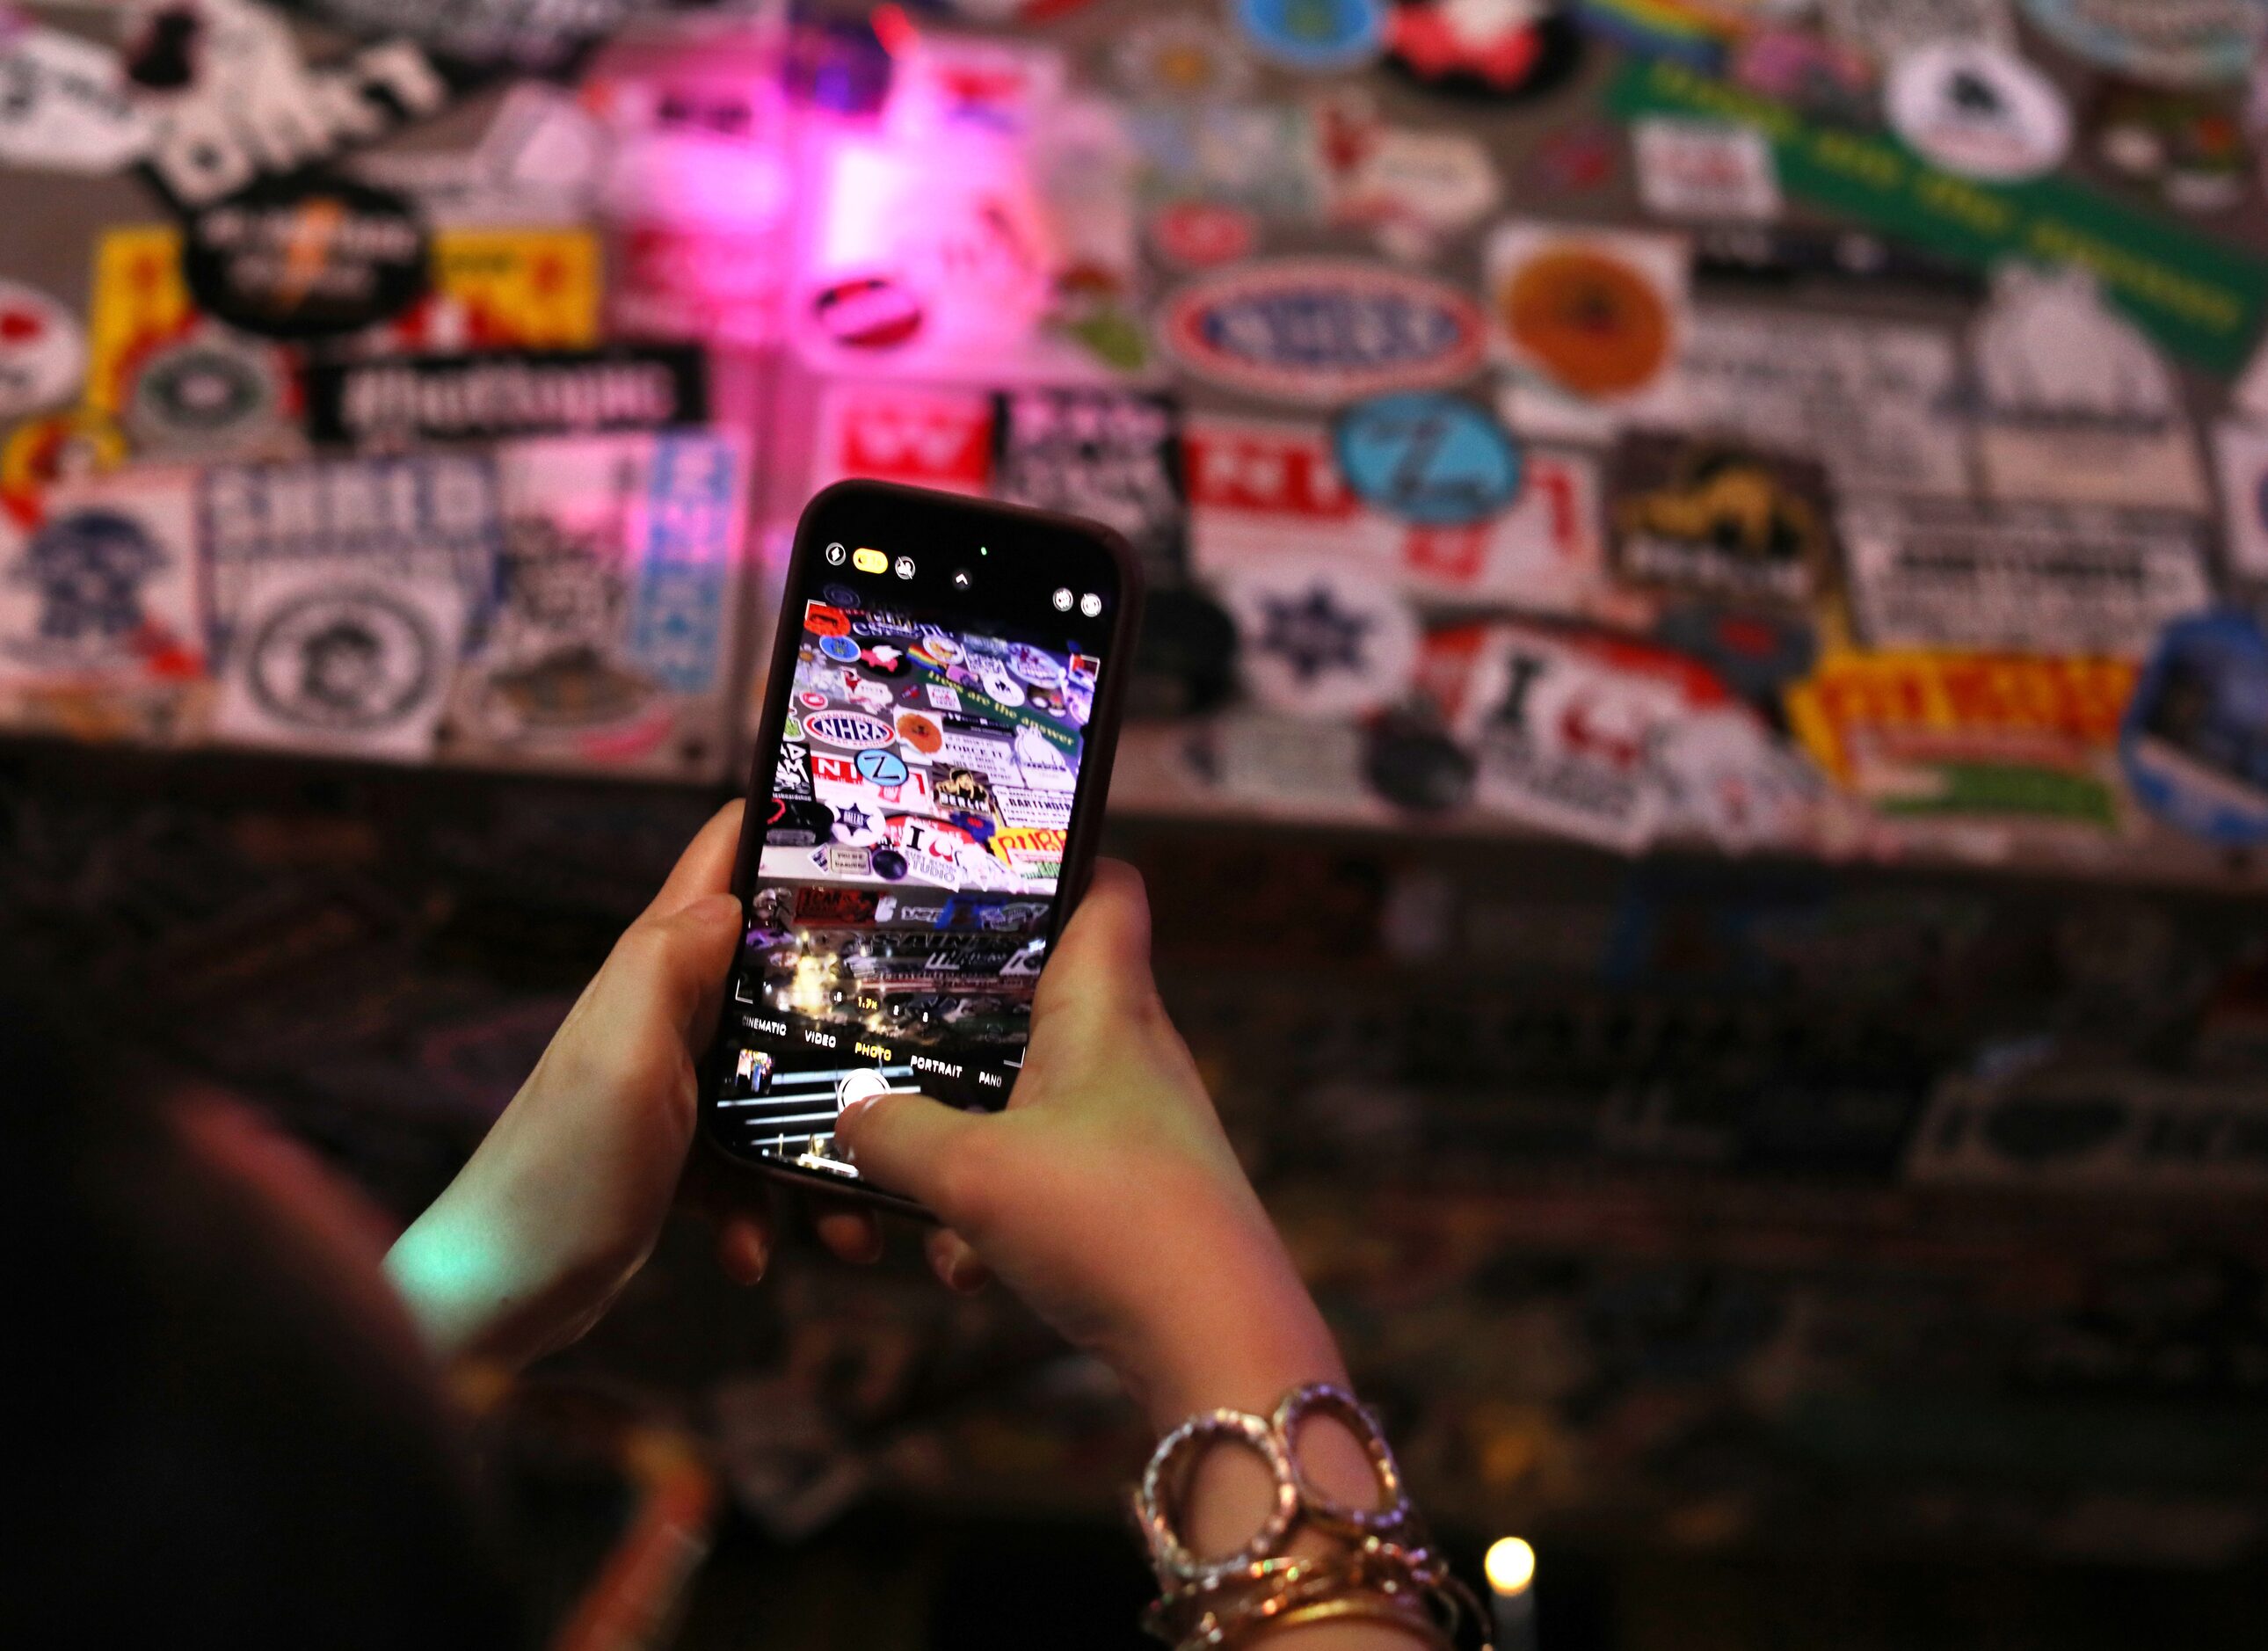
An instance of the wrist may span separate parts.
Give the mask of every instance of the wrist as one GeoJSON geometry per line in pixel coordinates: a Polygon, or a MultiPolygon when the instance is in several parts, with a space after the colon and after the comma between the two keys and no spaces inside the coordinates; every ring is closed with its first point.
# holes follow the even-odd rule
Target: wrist
{"type": "Polygon", "coordinates": [[[573,1337],[591,1318],[590,1304],[611,1294],[595,1268],[572,1268],[517,1240],[514,1225],[460,1180],[404,1231],[386,1257],[385,1270],[436,1356],[445,1363],[473,1356],[521,1366],[573,1337]]]}
{"type": "Polygon", "coordinates": [[[1204,1282],[1180,1290],[1156,1311],[1143,1341],[1149,1352],[1139,1363],[1136,1395],[1154,1428],[1162,1434],[1199,1411],[1224,1408],[1265,1415],[1290,1389],[1307,1382],[1345,1382],[1345,1367],[1334,1337],[1271,1227],[1265,1227],[1212,1250],[1217,1262],[1204,1282]]]}

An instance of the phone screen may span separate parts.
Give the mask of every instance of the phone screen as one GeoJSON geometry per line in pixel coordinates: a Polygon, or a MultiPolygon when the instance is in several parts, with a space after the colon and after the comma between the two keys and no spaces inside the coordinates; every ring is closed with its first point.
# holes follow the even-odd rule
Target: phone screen
{"type": "Polygon", "coordinates": [[[914,1088],[967,1108],[1004,1106],[1021,1066],[1037,981],[1063,914],[1066,863],[1082,840],[1108,742],[1094,738],[1120,617],[1122,569],[1099,539],[1042,531],[1021,515],[950,500],[917,509],[896,492],[895,510],[830,520],[823,495],[800,530],[770,684],[784,703],[768,708],[749,806],[756,817],[738,876],[749,916],[732,977],[711,1082],[711,1129],[728,1152],[831,1178],[857,1178],[832,1148],[834,1117],[853,1098],[885,1088],[914,1088]]]}

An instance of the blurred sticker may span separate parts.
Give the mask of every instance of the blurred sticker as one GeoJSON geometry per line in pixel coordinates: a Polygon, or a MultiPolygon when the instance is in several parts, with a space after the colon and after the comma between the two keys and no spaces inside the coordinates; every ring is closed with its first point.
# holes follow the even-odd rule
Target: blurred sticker
{"type": "Polygon", "coordinates": [[[1472,4],[1467,0],[1393,0],[1387,33],[1390,65],[1423,86],[1453,95],[1513,101],[1541,95],[1563,84],[1582,59],[1583,37],[1563,5],[1521,0],[1510,4],[1472,4]]]}
{"type": "Polygon", "coordinates": [[[1322,719],[1355,719],[1395,702],[1409,687],[1416,665],[1419,638],[1416,618],[1388,585],[1329,561],[1285,558],[1244,566],[1223,579],[1223,599],[1235,619],[1240,640],[1239,662],[1246,685],[1258,704],[1272,711],[1322,719]]]}
{"type": "Polygon", "coordinates": [[[2200,527],[2191,518],[2040,506],[1999,506],[1960,501],[1875,498],[1847,503],[1840,518],[1853,618],[1863,638],[1874,646],[1955,646],[2043,653],[2141,657],[2167,622],[2207,606],[2213,593],[2200,527]]]}
{"type": "Polygon", "coordinates": [[[2249,251],[2174,225],[2153,211],[2130,208],[2066,172],[2031,180],[2021,188],[1986,191],[1920,159],[1895,138],[1812,119],[1789,104],[1764,98],[1665,59],[1627,63],[1607,92],[1609,107],[1626,119],[1668,111],[1740,121],[1765,132],[1774,144],[1783,187],[1790,196],[1878,232],[1859,269],[1890,258],[1913,269],[1914,257],[1895,248],[1908,244],[1959,265],[1980,268],[2010,258],[2064,262],[2094,268],[2110,298],[2164,345],[2220,373],[2236,371],[2251,351],[2268,299],[2268,266],[2249,251]]]}
{"type": "Polygon", "coordinates": [[[327,337],[359,330],[399,313],[423,289],[429,272],[425,231],[401,197],[346,181],[290,181],[257,184],[188,218],[182,249],[182,276],[199,306],[218,318],[256,333],[287,338],[327,337]]]}
{"type": "Polygon", "coordinates": [[[1667,790],[1665,829],[1701,837],[1734,854],[1771,850],[1786,851],[1803,847],[1812,835],[1822,785],[1815,769],[1776,738],[1764,720],[1747,705],[1711,705],[1668,722],[1659,732],[1651,754],[1667,790]]]}
{"type": "Polygon", "coordinates": [[[410,195],[429,222],[437,225],[535,225],[579,222],[593,215],[593,198],[607,154],[607,133],[571,93],[541,82],[521,81],[507,89],[481,140],[469,150],[388,149],[358,154],[348,165],[350,176],[410,195]]]}
{"type": "Polygon", "coordinates": [[[2130,660],[1949,652],[1832,652],[1786,695],[1791,728],[1827,773],[1885,814],[1901,818],[1966,818],[2058,821],[2099,829],[2118,826],[2122,807],[2111,755],[2139,670],[2130,660]]]}
{"type": "Polygon", "coordinates": [[[269,464],[228,463],[209,466],[200,475],[199,514],[215,623],[224,639],[241,622],[256,585],[278,571],[306,566],[349,571],[362,579],[455,585],[464,599],[451,634],[483,630],[494,602],[502,535],[495,461],[488,454],[432,454],[269,464]]]}
{"type": "Polygon", "coordinates": [[[2250,615],[2225,610],[2185,620],[2168,629],[2133,695],[2122,733],[2121,750],[2127,778],[2145,806],[2187,832],[2213,843],[2235,845],[2268,842],[2268,638],[2250,615]]]}
{"type": "Polygon", "coordinates": [[[1974,327],[1972,341],[1983,472],[1987,490],[1996,498],[2203,511],[2210,503],[2206,480],[2175,374],[2139,329],[2104,303],[2095,281],[2080,268],[2043,269],[2012,262],[1996,270],[1992,304],[1974,327]]]}
{"type": "Polygon", "coordinates": [[[1253,215],[1233,205],[1206,201],[1180,201],[1161,207],[1150,221],[1149,238],[1160,258],[1182,269],[1197,270],[1237,262],[1249,256],[1258,245],[1259,231],[1253,215]]]}
{"type": "Polygon", "coordinates": [[[1097,520],[1125,535],[1155,583],[1176,579],[1186,561],[1187,508],[1182,483],[1180,402],[1168,394],[1076,387],[1033,387],[999,393],[993,398],[994,488],[998,498],[1097,520]]]}
{"type": "Polygon", "coordinates": [[[644,429],[703,423],[708,416],[706,357],[698,350],[680,346],[622,346],[602,350],[453,353],[313,363],[302,376],[307,431],[313,439],[358,446],[644,429]]]}
{"type": "Polygon", "coordinates": [[[460,584],[425,578],[381,579],[353,566],[313,569],[265,568],[246,594],[239,625],[226,650],[213,733],[225,741],[323,754],[418,762],[430,753],[464,632],[467,604],[460,584]]]}
{"type": "Polygon", "coordinates": [[[284,16],[246,0],[202,0],[193,23],[195,76],[188,88],[160,105],[148,158],[148,175],[177,211],[193,214],[264,181],[278,182],[440,110],[448,100],[449,87],[428,58],[411,41],[393,37],[360,48],[337,66],[311,67],[302,58],[284,16]]]}
{"type": "Polygon", "coordinates": [[[591,231],[579,227],[446,229],[432,235],[431,294],[387,329],[394,350],[586,349],[600,343],[602,263],[598,241],[591,231]]]}
{"type": "Polygon", "coordinates": [[[1313,112],[1303,105],[1286,103],[1192,104],[1174,102],[1137,105],[1123,111],[1123,127],[1138,154],[1138,176],[1148,198],[1160,201],[1202,200],[1230,207],[1263,220],[1300,221],[1322,210],[1325,188],[1313,112]]]}
{"type": "Polygon", "coordinates": [[[947,51],[934,35],[924,41],[921,71],[907,79],[881,131],[839,136],[826,147],[811,188],[819,207],[807,270],[791,300],[788,321],[797,350],[817,370],[980,382],[1102,382],[1145,365],[1148,344],[1130,307],[1140,252],[1133,188],[1137,157],[1115,120],[1092,102],[1056,96],[1064,72],[1060,55],[990,42],[954,41],[947,51]]]}
{"type": "Polygon", "coordinates": [[[1814,462],[1705,439],[1632,431],[1617,446],[1609,470],[1610,551],[1616,573],[1634,584],[1693,594],[1769,603],[1795,609],[1808,607],[1828,586],[1836,562],[1832,499],[1823,469],[1814,462]]]}
{"type": "Polygon", "coordinates": [[[53,28],[34,25],[0,33],[0,165],[97,174],[114,173],[143,158],[152,139],[151,122],[133,94],[118,53],[105,46],[53,28]]]}
{"type": "Polygon", "coordinates": [[[978,391],[925,390],[907,387],[837,380],[821,387],[810,486],[814,490],[845,477],[876,479],[976,496],[990,492],[992,470],[994,409],[991,397],[978,391]]]}
{"type": "Polygon", "coordinates": [[[1323,555],[1368,569],[1415,597],[1456,601],[1493,601],[1540,612],[1585,613],[1607,584],[1600,534],[1598,476],[1594,461],[1575,453],[1532,447],[1522,452],[1521,490],[1510,506],[1475,523],[1434,527],[1399,520],[1365,502],[1343,477],[1329,432],[1319,426],[1209,416],[1191,422],[1184,443],[1189,489],[1193,562],[1201,571],[1221,578],[1248,560],[1279,555],[1323,555]]]}
{"type": "Polygon", "coordinates": [[[1491,413],[1470,402],[1445,394],[1408,393],[1361,402],[1340,414],[1334,426],[1338,466],[1357,494],[1390,514],[1428,527],[1468,526],[1495,515],[1519,494],[1521,480],[1521,453],[1491,413]]]}
{"type": "Polygon", "coordinates": [[[1784,209],[1771,144],[1755,129],[1733,124],[1655,116],[1633,123],[1632,136],[1640,198],[1647,211],[1660,217],[1705,222],[1764,222],[1778,218],[1784,209]]]}
{"type": "Polygon", "coordinates": [[[440,55],[470,68],[548,73],[571,66],[583,48],[615,33],[636,9],[634,0],[315,0],[307,9],[345,32],[357,35],[405,34],[440,55]]]}
{"type": "Polygon", "coordinates": [[[2227,94],[2154,87],[2129,81],[2115,81],[2102,87],[2090,121],[2095,151],[2107,167],[2132,181],[2152,188],[2166,203],[2184,212],[2215,213],[2231,210],[2252,198],[2255,162],[2242,127],[2227,94]]]}
{"type": "Polygon", "coordinates": [[[288,366],[279,348],[210,325],[195,328],[177,341],[157,347],[143,359],[136,374],[124,416],[138,457],[198,459],[276,456],[286,443],[284,409],[289,390],[288,366]]]}
{"type": "Polygon", "coordinates": [[[1961,361],[1955,339],[1940,328],[1917,324],[1791,311],[1702,306],[1694,312],[1677,371],[1690,427],[1730,435],[1822,461],[1840,489],[1963,496],[1972,490],[1970,443],[1961,404],[1961,361]]]}
{"type": "Polygon", "coordinates": [[[673,774],[714,773],[725,757],[730,648],[747,483],[742,446],[719,433],[688,431],[527,439],[504,444],[496,451],[505,534],[497,617],[471,655],[451,703],[451,757],[673,774]]]}
{"type": "Polygon", "coordinates": [[[2014,42],[2014,25],[2007,0],[1823,0],[1824,20],[1831,33],[1862,48],[1882,63],[1890,63],[1923,46],[1943,41],[2011,47],[2014,42]]]}
{"type": "Polygon", "coordinates": [[[2231,421],[2220,426],[2216,441],[2226,529],[2224,545],[2231,572],[2242,579],[2268,579],[2268,429],[2257,424],[2231,421]]]}
{"type": "Polygon", "coordinates": [[[618,272],[608,300],[614,329],[628,336],[696,341],[754,350],[776,345],[784,333],[780,294],[788,276],[787,242],[782,228],[772,225],[639,223],[620,237],[618,272]]]}
{"type": "Polygon", "coordinates": [[[2021,0],[2027,18],[2044,33],[2089,63],[2157,84],[2181,86],[2235,84],[2249,74],[2268,31],[2268,15],[2252,0],[2021,0]]]}
{"type": "Polygon", "coordinates": [[[57,485],[46,496],[44,520],[23,533],[0,517],[0,682],[128,686],[190,681],[202,671],[204,626],[198,572],[194,475],[185,471],[151,468],[57,485]]]}
{"type": "Polygon", "coordinates": [[[2054,82],[2011,51],[1991,44],[1942,40],[1918,47],[1895,62],[1884,97],[1890,123],[1901,137],[1926,158],[1956,175],[1997,183],[2017,182],[2053,171],[2069,151],[2073,133],[2072,110],[2054,82]]]}
{"type": "Polygon", "coordinates": [[[1517,624],[1462,627],[1428,638],[1423,674],[1427,689],[1442,710],[1449,732],[1476,755],[1475,805],[1538,828],[1629,853],[1644,848],[1668,824],[1674,797],[1670,778],[1659,764],[1660,741],[1667,728],[1702,711],[1731,704],[1724,689],[1703,667],[1662,650],[1603,636],[1554,633],[1517,624]]]}
{"type": "MultiPolygon", "coordinates": [[[[1785,102],[1821,122],[1858,126],[1872,125],[1877,118],[1876,61],[1857,47],[1805,28],[1772,28],[1746,37],[1736,48],[1728,73],[1733,85],[1785,102]]],[[[1777,188],[1777,161],[1772,174],[1777,188]]]]}
{"type": "Polygon", "coordinates": [[[1261,55],[1282,67],[1307,73],[1333,73],[1358,68],[1375,58],[1382,48],[1388,0],[1236,0],[1235,13],[1239,25],[1261,55]]]}
{"type": "Polygon", "coordinates": [[[126,440],[114,421],[96,409],[83,406],[22,421],[0,441],[0,509],[26,522],[36,522],[42,509],[41,494],[59,482],[105,474],[122,466],[127,456],[126,440]]]}
{"type": "Polygon", "coordinates": [[[1331,222],[1364,227],[1388,254],[1410,263],[1429,262],[1443,251],[1447,241],[1472,229],[1498,208],[1502,197],[1502,184],[1486,145],[1469,132],[1413,130],[1388,124],[1367,93],[1344,92],[1316,106],[1318,136],[1330,197],[1328,211],[1331,222]]]}
{"type": "Polygon", "coordinates": [[[59,303],[35,289],[13,281],[0,279],[0,420],[12,419],[70,399],[80,387],[87,364],[87,340],[76,318],[59,303]]]}
{"type": "Polygon", "coordinates": [[[1603,441],[1628,421],[1676,422],[1675,367],[1687,323],[1690,253],[1681,237],[1523,221],[1504,225],[1491,238],[1487,254],[1487,281],[1498,350],[1513,373],[1506,396],[1507,422],[1516,430],[1544,439],[1603,441]]]}
{"type": "Polygon", "coordinates": [[[1174,101],[1231,102],[1245,92],[1252,77],[1252,60],[1236,40],[1210,18],[1182,13],[1140,19],[1119,30],[1110,47],[1112,65],[1120,85],[1137,98],[1174,101]]]}
{"type": "MultiPolygon", "coordinates": [[[[578,349],[595,343],[599,329],[599,247],[584,229],[442,230],[430,238],[431,288],[401,313],[354,342],[388,352],[488,349],[578,349]]],[[[97,241],[88,326],[87,403],[101,411],[122,415],[131,399],[134,372],[144,357],[190,332],[202,314],[182,276],[182,232],[170,226],[138,225],[109,229],[97,241]]]]}
{"type": "Polygon", "coordinates": [[[1353,260],[1315,258],[1261,262],[1196,277],[1167,299],[1160,327],[1166,348],[1191,372],[1226,387],[1283,400],[1330,405],[1389,390],[1442,387],[1469,376],[1482,365],[1484,320],[1470,301],[1447,284],[1353,260]]]}

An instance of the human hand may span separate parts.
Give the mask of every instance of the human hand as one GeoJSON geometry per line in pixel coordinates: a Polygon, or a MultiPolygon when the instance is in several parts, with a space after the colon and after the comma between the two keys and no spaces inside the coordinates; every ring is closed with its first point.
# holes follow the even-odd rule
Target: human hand
{"type": "MultiPolygon", "coordinates": [[[[565,1019],[533,1072],[454,1181],[393,1246],[386,1268],[431,1342],[446,1357],[469,1353],[519,1363],[571,1342],[595,1323],[646,1260],[672,1205],[681,1198],[716,1222],[721,1260],[744,1283],[761,1278],[772,1244],[772,1220],[761,1178],[696,1146],[698,1062],[714,1031],[726,977],[742,927],[741,903],[728,889],[743,811],[737,801],[713,816],[688,848],[648,909],[626,931],[565,1019]]],[[[834,1249],[857,1259],[878,1243],[870,1220],[838,1208],[821,1208],[816,1225],[834,1249]]]]}
{"type": "Polygon", "coordinates": [[[1049,959],[1036,991],[1028,1051],[1008,1108],[998,1115],[961,1111],[910,1092],[883,1095],[845,1109],[835,1132],[864,1177],[921,1201],[946,1224],[929,1242],[932,1264],[949,1283],[965,1283],[979,1265],[993,1271],[1069,1340],[1106,1360],[1161,1429],[1213,1406],[1266,1411],[1293,1385],[1344,1379],[1338,1352],[1230,1146],[1185,1045],[1167,1019],[1149,971],[1149,913],[1138,873],[1106,860],[1049,959]]]}

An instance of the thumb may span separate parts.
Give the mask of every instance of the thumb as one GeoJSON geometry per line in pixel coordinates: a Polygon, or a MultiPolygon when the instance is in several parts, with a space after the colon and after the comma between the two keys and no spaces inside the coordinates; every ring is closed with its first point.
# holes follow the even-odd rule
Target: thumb
{"type": "Polygon", "coordinates": [[[852,1102],[836,1117],[835,1137],[861,1176],[884,1189],[917,1200],[947,1224],[965,1232],[970,1223],[981,1223],[982,1176],[975,1162],[983,1153],[984,1131],[996,1118],[954,1109],[916,1091],[890,1091],[852,1102]]]}

